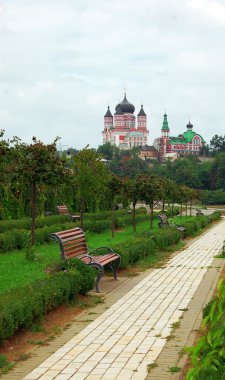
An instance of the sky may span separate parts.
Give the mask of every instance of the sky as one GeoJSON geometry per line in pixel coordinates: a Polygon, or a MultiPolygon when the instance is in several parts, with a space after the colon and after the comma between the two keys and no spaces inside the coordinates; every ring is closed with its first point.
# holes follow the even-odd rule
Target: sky
{"type": "Polygon", "coordinates": [[[114,114],[116,104],[122,100],[126,90],[128,100],[136,106],[135,115],[143,104],[148,117],[149,139],[148,143],[152,145],[154,138],[160,136],[164,111],[167,112],[171,135],[175,136],[185,131],[189,118],[194,126],[194,131],[202,135],[208,143],[215,134],[225,135],[225,0],[75,0],[0,0],[0,129],[5,129],[5,137],[19,136],[24,142],[31,142],[32,135],[47,143],[52,142],[56,136],[61,137],[59,148],[64,149],[70,147],[81,149],[88,144],[95,148],[102,143],[103,118],[108,105],[114,114]]]}

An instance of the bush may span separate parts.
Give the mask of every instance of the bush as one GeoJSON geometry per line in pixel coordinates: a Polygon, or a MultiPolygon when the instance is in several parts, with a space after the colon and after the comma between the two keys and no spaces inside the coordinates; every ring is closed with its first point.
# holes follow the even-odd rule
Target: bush
{"type": "MultiPolygon", "coordinates": [[[[3,233],[10,230],[15,229],[19,229],[30,230],[31,228],[31,218],[22,218],[24,219],[12,220],[8,220],[0,221],[0,233],[3,233]]],[[[51,215],[53,216],[43,217],[37,218],[36,223],[36,227],[38,228],[42,228],[46,226],[51,226],[57,224],[65,223],[70,221],[69,217],[65,215],[51,215]]]]}
{"type": "Polygon", "coordinates": [[[218,379],[222,379],[225,372],[225,326],[224,322],[225,316],[225,284],[224,279],[221,279],[217,286],[217,293],[213,299],[205,308],[203,314],[204,318],[202,324],[202,331],[203,335],[199,338],[198,342],[193,347],[189,347],[187,350],[190,354],[192,362],[193,368],[188,371],[186,379],[189,380],[195,379],[201,380],[210,379],[214,380],[218,379]]]}
{"type": "Polygon", "coordinates": [[[126,242],[113,246],[112,247],[116,253],[120,254],[121,258],[121,263],[120,267],[125,268],[133,264],[139,260],[140,259],[149,255],[154,254],[155,250],[155,243],[152,239],[151,237],[145,236],[138,236],[130,239],[126,242]]]}
{"type": "Polygon", "coordinates": [[[181,235],[180,231],[178,230],[174,227],[170,227],[165,229],[160,229],[156,232],[153,233],[152,236],[157,248],[160,250],[163,250],[167,248],[168,246],[176,244],[180,241],[181,235]]]}
{"type": "Polygon", "coordinates": [[[0,342],[8,338],[20,329],[30,327],[35,320],[40,320],[47,312],[68,301],[73,298],[79,293],[84,294],[94,286],[94,271],[85,264],[77,260],[71,260],[70,264],[63,261],[61,265],[65,265],[69,266],[69,270],[56,272],[42,280],[37,280],[32,284],[21,288],[13,289],[13,291],[3,294],[0,299],[0,342]]]}

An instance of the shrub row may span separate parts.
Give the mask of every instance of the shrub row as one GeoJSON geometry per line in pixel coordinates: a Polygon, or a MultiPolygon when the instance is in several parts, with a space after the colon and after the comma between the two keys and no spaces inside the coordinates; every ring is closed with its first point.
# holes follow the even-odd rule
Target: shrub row
{"type": "Polygon", "coordinates": [[[116,253],[120,254],[121,258],[121,263],[120,268],[125,268],[133,264],[139,260],[140,259],[150,255],[154,254],[155,250],[155,243],[151,237],[145,236],[139,236],[135,237],[132,237],[129,241],[114,245],[112,247],[116,253]]]}
{"type": "Polygon", "coordinates": [[[181,237],[181,233],[177,230],[173,228],[165,228],[167,229],[151,232],[147,232],[139,234],[135,237],[133,237],[127,241],[113,246],[114,251],[121,255],[121,268],[125,268],[133,264],[139,260],[147,256],[154,254],[156,250],[161,250],[165,249],[169,246],[178,243],[181,237]]]}
{"type": "MultiPolygon", "coordinates": [[[[30,234],[29,230],[20,228],[21,229],[17,229],[7,230],[3,233],[0,233],[0,252],[4,252],[9,251],[15,249],[21,249],[25,247],[28,243],[30,234]]],[[[36,243],[40,244],[51,241],[50,234],[54,232],[73,228],[74,227],[81,226],[79,222],[74,223],[68,222],[68,218],[63,217],[62,219],[58,217],[56,224],[36,229],[36,243]]],[[[110,219],[106,220],[84,220],[84,230],[89,232],[100,233],[106,230],[111,228],[111,220],[110,219]]],[[[127,215],[122,218],[116,216],[115,223],[115,227],[122,227],[128,225],[132,223],[132,215],[127,215]]],[[[136,217],[137,222],[140,222],[149,218],[149,215],[145,214],[141,214],[136,217]]],[[[48,220],[48,218],[45,219],[48,220]]]]}
{"type": "MultiPolygon", "coordinates": [[[[21,218],[23,219],[8,220],[0,221],[0,233],[10,230],[15,229],[20,229],[29,230],[31,227],[31,218],[21,218]]],[[[54,225],[59,224],[66,222],[71,221],[69,215],[53,215],[46,217],[40,217],[36,219],[36,227],[41,228],[54,225]]],[[[109,219],[111,218],[111,211],[104,211],[97,213],[84,213],[84,220],[95,221],[99,221],[109,219]]],[[[127,216],[127,210],[116,210],[115,215],[120,217],[127,216]]],[[[136,210],[137,215],[140,215],[146,212],[146,210],[136,210]]]]}
{"type": "MultiPolygon", "coordinates": [[[[165,250],[168,246],[173,245],[178,243],[181,237],[181,233],[174,227],[170,227],[168,228],[146,232],[139,234],[125,242],[117,245],[112,246],[115,252],[119,253],[121,256],[121,268],[125,268],[130,265],[131,265],[140,259],[144,257],[155,253],[156,250],[165,250]]],[[[186,228],[185,232],[185,236],[189,236],[198,230],[204,227],[211,222],[220,218],[220,212],[216,212],[209,216],[211,217],[204,216],[195,218],[192,222],[187,222],[182,224],[186,228]]]]}
{"type": "Polygon", "coordinates": [[[185,237],[191,236],[192,235],[200,229],[205,227],[212,222],[219,219],[221,215],[221,213],[216,211],[212,214],[208,216],[199,216],[194,219],[191,221],[183,222],[182,225],[183,226],[185,227],[184,236],[185,237]]]}
{"type": "Polygon", "coordinates": [[[77,260],[73,260],[72,264],[70,260],[70,269],[68,272],[61,271],[51,275],[41,280],[37,280],[33,284],[22,287],[1,295],[0,302],[0,343],[14,334],[20,329],[30,327],[34,321],[41,320],[46,313],[60,305],[65,303],[74,298],[79,293],[84,294],[94,286],[94,271],[85,264],[77,260]]]}
{"type": "MultiPolygon", "coordinates": [[[[20,229],[29,230],[31,227],[31,218],[22,218],[24,219],[12,220],[8,220],[0,221],[0,233],[1,233],[14,229],[20,229]]],[[[70,220],[69,216],[65,215],[53,215],[51,216],[45,217],[41,217],[36,219],[36,227],[38,228],[42,228],[44,227],[62,223],[67,222],[70,220]]]]}

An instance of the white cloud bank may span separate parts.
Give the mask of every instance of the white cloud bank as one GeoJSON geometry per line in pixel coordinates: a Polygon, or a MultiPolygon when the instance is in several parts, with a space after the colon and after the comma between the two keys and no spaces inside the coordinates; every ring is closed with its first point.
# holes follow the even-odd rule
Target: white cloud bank
{"type": "Polygon", "coordinates": [[[95,147],[102,143],[101,132],[103,125],[103,116],[109,103],[113,112],[117,102],[121,100],[126,86],[128,100],[132,102],[138,111],[142,102],[147,113],[150,132],[149,144],[160,134],[163,113],[166,108],[172,134],[183,132],[190,116],[196,131],[200,133],[208,140],[216,133],[224,135],[225,49],[224,39],[225,25],[225,8],[224,1],[204,0],[140,0],[114,0],[113,2],[104,0],[38,0],[16,0],[2,1],[0,5],[0,128],[5,129],[8,137],[17,135],[27,142],[34,135],[46,142],[50,142],[57,136],[62,136],[62,144],[79,148],[89,144],[95,147]]]}

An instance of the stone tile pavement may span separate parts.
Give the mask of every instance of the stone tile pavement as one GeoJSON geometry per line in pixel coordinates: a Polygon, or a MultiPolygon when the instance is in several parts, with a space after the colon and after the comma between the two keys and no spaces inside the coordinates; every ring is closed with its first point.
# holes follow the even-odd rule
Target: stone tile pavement
{"type": "Polygon", "coordinates": [[[171,333],[173,326],[179,319],[187,308],[207,271],[213,262],[213,257],[217,255],[221,249],[225,238],[225,220],[222,220],[195,241],[187,248],[171,259],[164,268],[155,269],[126,294],[70,340],[30,373],[22,379],[27,380],[80,380],[84,379],[91,380],[101,379],[106,380],[114,379],[121,380],[145,380],[148,374],[148,366],[154,363],[166,344],[167,338],[171,333]]]}

